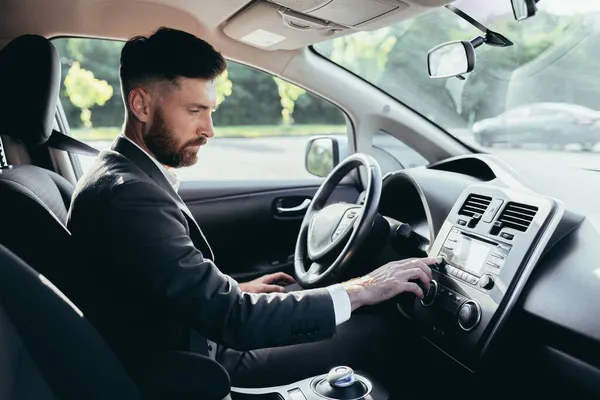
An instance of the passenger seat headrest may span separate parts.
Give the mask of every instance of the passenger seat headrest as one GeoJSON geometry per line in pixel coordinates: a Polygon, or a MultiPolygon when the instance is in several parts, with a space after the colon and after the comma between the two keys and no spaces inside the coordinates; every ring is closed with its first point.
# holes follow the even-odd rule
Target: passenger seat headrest
{"type": "Polygon", "coordinates": [[[0,52],[0,133],[5,134],[28,145],[40,145],[45,143],[52,133],[61,80],[61,68],[59,56],[53,44],[43,36],[27,34],[16,38],[6,45],[0,52]]]}

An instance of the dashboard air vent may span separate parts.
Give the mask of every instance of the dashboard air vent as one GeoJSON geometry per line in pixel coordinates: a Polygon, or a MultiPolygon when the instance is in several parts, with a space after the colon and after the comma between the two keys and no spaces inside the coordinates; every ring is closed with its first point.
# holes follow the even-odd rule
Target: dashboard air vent
{"type": "Polygon", "coordinates": [[[487,196],[474,194],[470,194],[462,206],[459,211],[459,215],[464,215],[472,218],[475,214],[479,214],[483,215],[491,202],[492,198],[487,196]]]}
{"type": "Polygon", "coordinates": [[[502,223],[502,226],[518,230],[524,232],[527,230],[534,218],[538,210],[537,207],[525,204],[513,202],[509,202],[504,209],[498,219],[498,221],[502,223]]]}

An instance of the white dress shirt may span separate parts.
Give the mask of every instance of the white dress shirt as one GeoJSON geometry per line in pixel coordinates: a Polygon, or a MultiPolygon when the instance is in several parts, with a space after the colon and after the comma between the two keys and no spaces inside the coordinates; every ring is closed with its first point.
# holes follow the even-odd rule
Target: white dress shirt
{"type": "MultiPolygon", "coordinates": [[[[335,284],[327,287],[333,302],[336,325],[340,325],[350,319],[351,315],[351,305],[349,297],[346,291],[341,284],[335,284]]],[[[175,172],[171,169],[166,167],[160,163],[143,149],[139,145],[123,134],[120,134],[119,137],[126,139],[145,153],[158,167],[165,176],[176,192],[178,191],[179,185],[179,179],[175,172]]]]}

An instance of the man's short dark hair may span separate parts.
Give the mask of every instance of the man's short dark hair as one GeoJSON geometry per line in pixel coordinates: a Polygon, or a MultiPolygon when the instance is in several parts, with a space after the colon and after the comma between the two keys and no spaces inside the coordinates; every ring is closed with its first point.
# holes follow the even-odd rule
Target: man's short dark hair
{"type": "Polygon", "coordinates": [[[213,80],[226,70],[227,65],[223,56],[205,41],[189,33],[171,28],[161,27],[148,37],[140,36],[133,37],[126,43],[121,52],[120,65],[120,74],[123,95],[126,103],[128,94],[131,89],[140,84],[158,82],[168,82],[176,84],[179,77],[198,78],[213,80]]]}

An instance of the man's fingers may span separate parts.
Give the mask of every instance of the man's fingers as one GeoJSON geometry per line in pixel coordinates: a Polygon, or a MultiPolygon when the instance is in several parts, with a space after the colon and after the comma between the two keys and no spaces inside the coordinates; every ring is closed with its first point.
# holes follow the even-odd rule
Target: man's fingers
{"type": "Polygon", "coordinates": [[[420,298],[424,298],[424,294],[422,290],[416,283],[412,282],[406,282],[404,285],[405,289],[404,292],[411,292],[413,293],[420,298]]]}
{"type": "Polygon", "coordinates": [[[279,281],[277,280],[285,281],[290,283],[294,283],[295,281],[295,279],[291,276],[283,272],[279,272],[272,274],[274,278],[270,281],[279,281]]]}
{"type": "Polygon", "coordinates": [[[263,293],[282,292],[284,292],[285,289],[281,286],[277,285],[264,285],[262,290],[260,291],[263,293]]]}
{"type": "Polygon", "coordinates": [[[426,289],[429,289],[431,280],[431,278],[423,269],[419,268],[412,268],[414,269],[407,270],[408,275],[407,280],[415,280],[417,279],[421,281],[426,289]]]}
{"type": "Polygon", "coordinates": [[[437,257],[429,257],[420,259],[422,261],[427,265],[429,266],[432,265],[437,264],[439,261],[437,257]]]}
{"type": "Polygon", "coordinates": [[[419,259],[414,261],[414,265],[424,271],[429,277],[430,280],[433,277],[431,268],[426,263],[421,260],[423,259],[419,259]]]}

